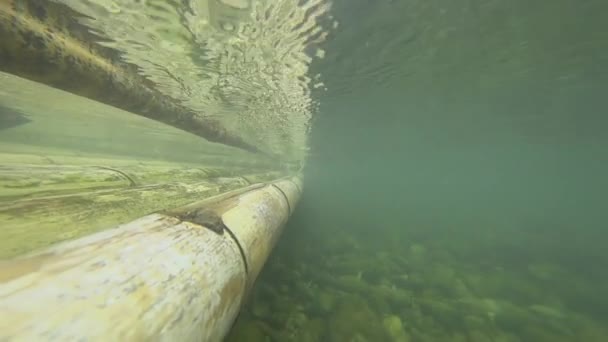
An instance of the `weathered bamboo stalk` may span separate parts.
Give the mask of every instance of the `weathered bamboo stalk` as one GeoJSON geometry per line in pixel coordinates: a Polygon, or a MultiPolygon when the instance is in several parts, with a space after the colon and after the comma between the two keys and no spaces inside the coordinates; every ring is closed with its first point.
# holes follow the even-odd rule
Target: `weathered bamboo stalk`
{"type": "Polygon", "coordinates": [[[64,340],[119,341],[159,340],[164,341],[220,341],[230,328],[241,306],[246,292],[259,273],[289,215],[289,208],[294,208],[299,197],[299,178],[267,184],[260,184],[163,214],[151,214],[124,225],[67,243],[0,265],[0,340],[64,340]]]}
{"type": "Polygon", "coordinates": [[[37,196],[50,195],[59,195],[82,191],[90,191],[128,187],[135,184],[134,180],[128,175],[116,169],[100,167],[56,166],[0,165],[0,201],[18,199],[37,196]]]}
{"type": "Polygon", "coordinates": [[[203,182],[209,179],[237,179],[241,182],[250,183],[275,179],[281,176],[281,172],[271,171],[251,170],[240,168],[230,168],[197,166],[166,163],[148,164],[138,164],[133,162],[117,165],[100,163],[97,166],[91,158],[92,165],[46,164],[38,165],[4,163],[0,165],[0,201],[29,199],[37,197],[66,195],[78,193],[154,185],[172,183],[190,184],[203,182]]]}
{"type": "Polygon", "coordinates": [[[192,111],[155,89],[153,84],[136,73],[136,68],[117,61],[116,53],[96,45],[94,40],[100,39],[80,28],[76,20],[79,15],[64,5],[45,0],[0,0],[0,70],[61,89],[159,121],[210,140],[241,148],[253,152],[260,152],[257,148],[225,130],[219,122],[192,111]]]}
{"type": "Polygon", "coordinates": [[[281,172],[248,173],[240,169],[224,168],[209,168],[167,163],[143,164],[128,162],[116,163],[105,159],[106,166],[66,165],[45,164],[41,165],[21,164],[10,164],[0,165],[0,247],[0,259],[10,258],[57,242],[84,236],[115,225],[135,219],[149,213],[176,207],[220,194],[224,192],[245,187],[252,183],[269,181],[281,177],[281,172]]]}

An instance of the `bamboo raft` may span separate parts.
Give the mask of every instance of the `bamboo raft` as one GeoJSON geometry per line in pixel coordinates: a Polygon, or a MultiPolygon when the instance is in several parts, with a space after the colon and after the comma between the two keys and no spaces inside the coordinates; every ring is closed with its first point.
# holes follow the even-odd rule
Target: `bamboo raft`
{"type": "MultiPolygon", "coordinates": [[[[95,155],[51,146],[42,133],[37,135],[46,145],[27,145],[16,136],[30,136],[29,131],[39,129],[36,123],[46,118],[20,104],[31,122],[0,130],[0,294],[0,340],[185,340],[219,341],[227,333],[300,195],[300,177],[289,177],[290,171],[270,167],[267,161],[219,150],[211,150],[205,164],[149,159],[134,159],[121,155],[95,155]]],[[[11,106],[19,106],[19,92],[10,93],[11,106]]]]}
{"type": "Polygon", "coordinates": [[[173,210],[144,216],[125,224],[3,263],[0,272],[0,339],[14,340],[112,340],[131,341],[148,340],[187,341],[191,340],[218,341],[228,332],[244,301],[299,197],[301,184],[297,177],[280,181],[256,184],[173,210]]]}
{"type": "Polygon", "coordinates": [[[219,341],[227,334],[301,194],[302,184],[294,165],[280,163],[264,155],[238,138],[227,135],[217,123],[203,119],[160,95],[127,66],[117,64],[107,52],[88,45],[82,32],[70,30],[65,9],[52,2],[0,0],[0,185],[0,340],[179,341],[219,341]]]}

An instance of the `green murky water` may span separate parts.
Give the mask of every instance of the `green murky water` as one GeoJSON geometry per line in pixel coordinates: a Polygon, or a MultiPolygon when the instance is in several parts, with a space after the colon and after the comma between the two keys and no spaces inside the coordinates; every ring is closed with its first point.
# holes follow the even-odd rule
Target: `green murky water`
{"type": "Polygon", "coordinates": [[[391,0],[257,0],[163,1],[56,0],[57,12],[34,11],[36,1],[15,1],[43,21],[68,8],[78,23],[68,27],[88,33],[100,56],[137,75],[152,89],[201,120],[213,120],[226,131],[267,153],[263,157],[205,141],[195,136],[119,110],[0,74],[0,148],[3,180],[21,177],[24,165],[36,171],[19,186],[4,187],[0,196],[0,219],[26,228],[1,231],[0,259],[95,231],[158,209],[241,186],[241,175],[285,172],[285,163],[305,164],[305,194],[227,341],[452,341],[488,342],[608,341],[608,256],[604,249],[608,236],[608,179],[608,122],[604,92],[608,84],[608,1],[391,0]],[[22,215],[32,209],[30,197],[14,204],[14,195],[46,198],[44,191],[70,193],[61,180],[69,179],[87,167],[81,187],[108,187],[95,205],[132,206],[127,210],[90,213],[90,198],[73,197],[71,209],[41,223],[49,228],[40,234],[40,218],[56,207],[36,206],[36,216],[22,215]],[[146,176],[136,180],[136,186],[157,186],[148,194],[129,195],[123,191],[129,180],[99,165],[146,176]],[[59,170],[65,178],[47,176],[59,170]]]}
{"type": "Polygon", "coordinates": [[[606,103],[603,93],[608,83],[608,36],[605,26],[606,2],[557,1],[532,3],[527,1],[335,1],[332,12],[341,25],[326,45],[327,57],[317,65],[329,90],[320,96],[321,106],[313,130],[311,155],[307,165],[305,196],[259,281],[251,300],[228,341],[608,341],[608,302],[604,294],[608,285],[608,256],[604,250],[608,232],[606,202],[608,159],[606,103]]]}

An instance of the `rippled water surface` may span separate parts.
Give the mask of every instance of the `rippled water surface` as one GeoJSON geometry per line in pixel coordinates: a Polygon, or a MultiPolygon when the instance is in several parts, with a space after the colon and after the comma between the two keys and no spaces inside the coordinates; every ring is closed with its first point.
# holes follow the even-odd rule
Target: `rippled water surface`
{"type": "Polygon", "coordinates": [[[135,66],[137,73],[152,84],[154,89],[202,117],[218,120],[222,127],[263,151],[294,160],[302,159],[306,149],[312,114],[316,106],[310,90],[324,87],[319,74],[314,74],[310,69],[311,62],[324,56],[325,52],[318,45],[325,40],[328,32],[336,23],[331,20],[329,13],[330,3],[323,1],[261,1],[241,0],[181,1],[147,0],[136,1],[86,0],[55,0],[76,12],[77,22],[97,37],[95,43],[113,51],[119,63],[135,66]]]}

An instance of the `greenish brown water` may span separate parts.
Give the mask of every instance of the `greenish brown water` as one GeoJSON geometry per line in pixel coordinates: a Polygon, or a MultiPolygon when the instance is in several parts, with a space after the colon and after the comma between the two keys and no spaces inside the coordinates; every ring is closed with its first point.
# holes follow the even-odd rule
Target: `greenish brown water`
{"type": "Polygon", "coordinates": [[[252,299],[228,341],[608,341],[608,302],[604,294],[608,285],[608,256],[604,250],[608,235],[606,200],[608,163],[604,88],[608,85],[608,36],[605,27],[606,2],[557,1],[532,3],[528,1],[335,1],[332,12],[341,25],[326,45],[327,57],[317,65],[327,86],[313,130],[311,156],[307,163],[305,196],[258,283],[252,299]]]}
{"type": "Polygon", "coordinates": [[[168,126],[110,107],[0,74],[0,147],[2,187],[8,177],[25,177],[0,191],[0,227],[18,227],[0,231],[0,259],[96,231],[162,208],[179,205],[243,185],[242,175],[268,177],[287,172],[287,163],[305,164],[305,195],[226,341],[412,341],[501,342],[608,341],[608,257],[607,252],[608,132],[605,91],[608,85],[607,1],[446,0],[174,1],[59,0],[55,2],[79,14],[78,29],[87,31],[122,66],[134,71],[156,91],[205,119],[217,120],[225,130],[281,160],[273,160],[209,142],[168,126]],[[93,200],[77,196],[49,207],[45,190],[62,195],[73,191],[52,174],[61,170],[67,179],[84,166],[86,176],[76,184],[87,189],[100,187],[109,191],[93,200]],[[133,182],[151,192],[125,192],[131,182],[107,167],[139,176],[133,182]],[[28,196],[41,197],[46,205],[35,207],[28,196]],[[58,207],[63,215],[43,216],[58,207]],[[15,197],[23,195],[20,208],[14,208],[15,197]]]}

